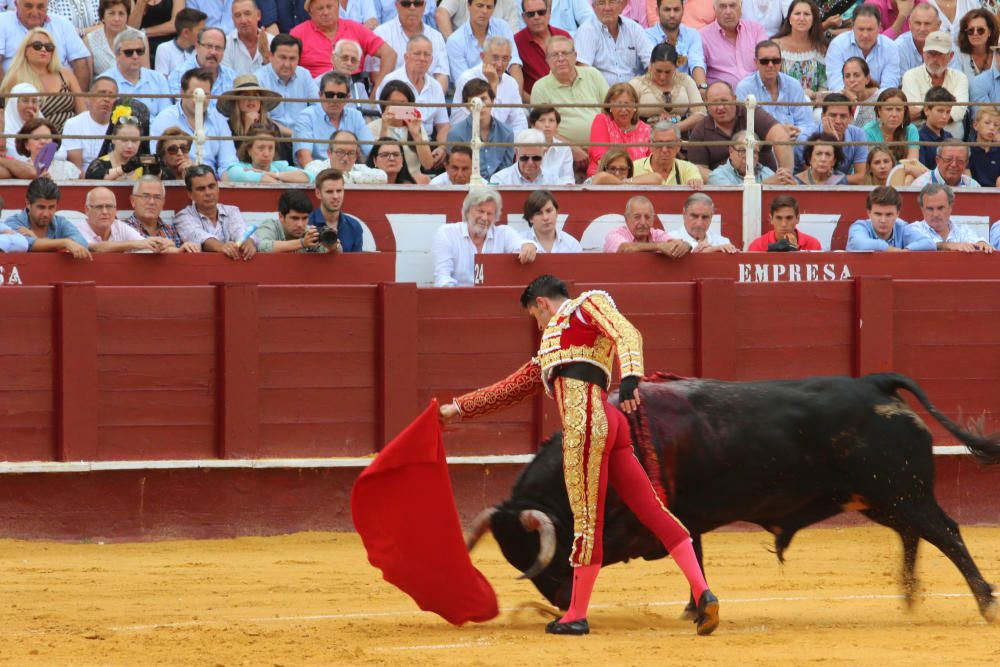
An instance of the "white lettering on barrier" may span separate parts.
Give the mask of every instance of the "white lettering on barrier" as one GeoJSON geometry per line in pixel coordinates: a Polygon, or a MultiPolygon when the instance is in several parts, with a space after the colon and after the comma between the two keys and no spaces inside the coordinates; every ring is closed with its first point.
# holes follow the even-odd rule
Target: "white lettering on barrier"
{"type": "Polygon", "coordinates": [[[22,285],[22,280],[17,266],[15,265],[10,267],[9,272],[6,266],[0,264],[0,286],[5,285],[22,285]]]}
{"type": "Polygon", "coordinates": [[[810,282],[844,280],[850,279],[853,274],[847,264],[840,265],[832,263],[820,264],[803,262],[788,264],[751,264],[739,263],[738,268],[738,283],[790,282],[810,282]]]}

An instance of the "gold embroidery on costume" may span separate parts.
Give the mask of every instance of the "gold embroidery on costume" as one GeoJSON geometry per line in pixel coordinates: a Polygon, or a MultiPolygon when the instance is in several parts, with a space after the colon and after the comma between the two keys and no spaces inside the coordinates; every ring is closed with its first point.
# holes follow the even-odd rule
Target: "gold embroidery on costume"
{"type": "Polygon", "coordinates": [[[535,358],[523,365],[508,377],[492,385],[465,394],[454,399],[454,403],[463,417],[481,416],[516,404],[536,391],[541,383],[541,368],[535,358]]]}
{"type": "Polygon", "coordinates": [[[583,553],[578,555],[580,564],[590,564],[595,540],[603,536],[595,536],[598,511],[601,469],[608,433],[607,417],[602,405],[602,390],[594,384],[586,384],[589,393],[590,417],[590,427],[586,477],[586,510],[588,518],[588,530],[582,541],[583,553]]]}
{"type": "Polygon", "coordinates": [[[640,332],[616,309],[611,301],[603,295],[594,295],[581,305],[581,309],[604,334],[613,340],[619,357],[621,376],[635,375],[640,377],[644,374],[643,367],[642,347],[643,343],[640,332]]]}
{"type": "Polygon", "coordinates": [[[589,384],[575,379],[559,378],[556,383],[556,398],[564,431],[563,436],[563,456],[564,480],[574,520],[574,539],[570,562],[587,565],[592,552],[596,517],[596,501],[591,509],[589,485],[598,486],[600,479],[590,478],[586,461],[597,455],[599,465],[603,447],[602,441],[600,454],[594,451],[593,443],[587,443],[589,433],[587,428],[588,416],[589,384]]]}

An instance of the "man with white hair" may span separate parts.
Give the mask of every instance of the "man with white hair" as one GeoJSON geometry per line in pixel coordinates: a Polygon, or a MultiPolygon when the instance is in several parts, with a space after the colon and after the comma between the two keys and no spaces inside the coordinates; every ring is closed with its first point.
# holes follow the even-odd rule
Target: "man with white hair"
{"type": "Polygon", "coordinates": [[[674,238],[680,239],[689,245],[692,253],[722,252],[729,254],[740,252],[727,238],[711,230],[711,225],[715,212],[714,202],[708,194],[695,192],[685,202],[683,206],[683,227],[673,234],[674,238]]]}
{"type": "Polygon", "coordinates": [[[534,186],[563,185],[570,184],[571,180],[559,182],[551,179],[551,174],[544,174],[541,165],[548,148],[541,145],[532,146],[523,144],[545,144],[545,136],[543,132],[534,128],[522,130],[516,135],[515,142],[519,145],[515,150],[515,160],[513,164],[496,172],[490,180],[493,185],[525,185],[534,186]]]}
{"type": "Polygon", "coordinates": [[[624,212],[625,224],[608,232],[606,236],[603,251],[609,253],[653,252],[674,259],[679,258],[689,253],[691,248],[686,242],[672,237],[665,231],[654,226],[657,220],[654,206],[650,199],[641,195],[635,195],[627,201],[624,212]]]}
{"type": "MultiPolygon", "coordinates": [[[[521,104],[520,87],[515,79],[505,72],[512,60],[512,42],[505,37],[497,35],[488,38],[484,45],[480,63],[462,73],[455,85],[454,104],[461,104],[461,92],[466,82],[474,78],[482,79],[488,82],[496,95],[495,104],[521,104]]],[[[528,127],[524,109],[513,107],[501,107],[492,109],[494,118],[508,125],[515,134],[528,127]]],[[[470,114],[466,106],[453,107],[451,118],[452,124],[457,124],[470,114]]]]}
{"type": "MultiPolygon", "coordinates": [[[[428,39],[432,48],[432,62],[429,73],[438,81],[444,91],[448,89],[449,71],[445,39],[439,31],[424,23],[425,6],[429,0],[395,0],[396,17],[376,27],[373,32],[381,38],[398,54],[407,52],[409,41],[414,37],[420,35],[428,39]]],[[[378,71],[377,58],[369,58],[366,62],[366,71],[378,71]]]]}
{"type": "MultiPolygon", "coordinates": [[[[936,31],[927,36],[923,48],[923,64],[905,72],[902,79],[902,89],[909,101],[916,103],[909,106],[909,117],[912,122],[918,121],[923,111],[925,95],[931,88],[939,86],[947,90],[960,102],[969,102],[969,80],[964,72],[949,67],[954,50],[950,34],[943,31],[936,31]]],[[[963,122],[967,107],[954,104],[951,108],[951,122],[945,126],[945,130],[955,137],[962,137],[964,133],[963,122]]]]}
{"type": "Polygon", "coordinates": [[[922,187],[930,183],[945,184],[951,187],[977,188],[981,187],[977,181],[964,173],[969,163],[970,152],[968,147],[955,139],[948,139],[941,143],[935,155],[936,166],[933,170],[926,172],[914,180],[911,185],[915,187],[922,187]]]}
{"type": "Polygon", "coordinates": [[[649,65],[653,45],[643,26],[629,18],[622,16],[626,4],[625,0],[594,0],[593,7],[596,15],[582,24],[576,34],[577,62],[592,66],[599,70],[610,86],[620,82],[626,82],[644,73],[649,65]]]}
{"type": "Polygon", "coordinates": [[[989,242],[968,225],[952,222],[952,214],[955,194],[952,188],[945,184],[931,183],[924,186],[918,194],[918,203],[924,218],[910,225],[935,241],[938,251],[954,251],[968,253],[984,252],[991,255],[993,248],[989,242]]]}
{"type": "Polygon", "coordinates": [[[755,48],[758,43],[768,39],[768,33],[762,25],[754,21],[743,18],[741,0],[714,0],[716,20],[703,27],[700,32],[706,64],[707,82],[698,85],[701,90],[706,90],[709,84],[719,81],[726,82],[734,89],[741,80],[757,70],[755,59],[755,48]]]}
{"type": "Polygon", "coordinates": [[[926,39],[931,33],[940,30],[941,20],[934,5],[927,2],[915,5],[910,15],[908,21],[910,29],[895,39],[895,43],[899,51],[900,69],[904,72],[923,64],[923,50],[926,39]]]}
{"type": "MultiPolygon", "coordinates": [[[[430,75],[434,55],[432,42],[427,36],[417,34],[408,41],[403,59],[403,66],[389,73],[383,80],[377,89],[375,97],[379,97],[385,84],[391,81],[401,81],[407,84],[413,92],[417,104],[445,104],[445,90],[435,77],[430,75]]],[[[426,134],[443,144],[447,139],[447,135],[451,125],[448,118],[448,110],[443,106],[422,106],[418,107],[426,134]]],[[[444,147],[434,149],[434,160],[438,163],[444,158],[444,147]]]]}
{"type": "Polygon", "coordinates": [[[167,82],[160,74],[153,70],[142,66],[142,58],[146,54],[147,46],[143,33],[135,28],[127,27],[114,38],[112,47],[116,60],[115,66],[102,73],[100,77],[112,78],[117,84],[119,95],[123,97],[134,97],[147,106],[151,119],[170,105],[170,99],[165,97],[155,98],[143,96],[144,93],[166,95],[170,93],[167,82]]]}
{"type": "Polygon", "coordinates": [[[115,194],[107,187],[98,187],[88,191],[86,198],[86,221],[74,222],[81,234],[87,242],[89,250],[93,252],[127,252],[144,251],[158,253],[179,251],[170,239],[158,236],[143,237],[139,232],[125,223],[116,219],[117,208],[115,194]]]}
{"type": "MultiPolygon", "coordinates": [[[[363,99],[368,98],[370,94],[362,75],[355,77],[354,73],[358,68],[364,55],[362,47],[357,41],[349,39],[341,39],[335,44],[331,54],[332,71],[341,73],[350,80],[350,97],[354,99],[363,99]]],[[[317,88],[326,72],[314,77],[313,81],[317,88]]],[[[352,104],[352,108],[357,108],[357,104],[352,104]]]]}
{"type": "Polygon", "coordinates": [[[535,261],[537,247],[534,241],[522,238],[511,226],[494,224],[501,218],[502,200],[498,192],[489,187],[477,187],[470,190],[462,205],[463,222],[446,224],[437,230],[431,250],[435,287],[472,286],[477,282],[475,271],[475,257],[479,254],[493,254],[514,253],[522,265],[535,261]]]}

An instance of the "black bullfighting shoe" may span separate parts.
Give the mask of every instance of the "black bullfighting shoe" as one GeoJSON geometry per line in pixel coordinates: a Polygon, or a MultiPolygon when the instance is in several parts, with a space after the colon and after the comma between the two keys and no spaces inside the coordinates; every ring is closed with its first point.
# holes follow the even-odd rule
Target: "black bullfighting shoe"
{"type": "Polygon", "coordinates": [[[559,620],[554,620],[547,624],[546,629],[546,633],[560,635],[584,635],[589,634],[589,624],[586,618],[560,624],[559,620]]]}
{"type": "Polygon", "coordinates": [[[710,590],[706,589],[700,596],[697,607],[697,614],[695,619],[697,634],[703,636],[709,635],[719,626],[719,603],[718,599],[710,590]]]}

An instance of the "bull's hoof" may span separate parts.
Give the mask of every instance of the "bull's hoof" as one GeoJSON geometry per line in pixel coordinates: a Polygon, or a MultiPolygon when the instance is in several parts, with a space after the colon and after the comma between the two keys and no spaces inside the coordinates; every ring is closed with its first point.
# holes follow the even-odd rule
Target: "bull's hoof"
{"type": "Polygon", "coordinates": [[[995,599],[991,599],[988,603],[984,604],[981,608],[981,612],[984,619],[989,623],[995,623],[1000,615],[1000,606],[995,599]]]}
{"type": "Polygon", "coordinates": [[[589,634],[589,624],[586,618],[561,624],[558,619],[546,624],[546,634],[565,635],[585,635],[589,634]]]}
{"type": "Polygon", "coordinates": [[[710,590],[706,589],[700,596],[697,608],[697,612],[695,621],[697,634],[701,636],[706,636],[711,634],[719,625],[719,602],[717,598],[710,590]]]}

